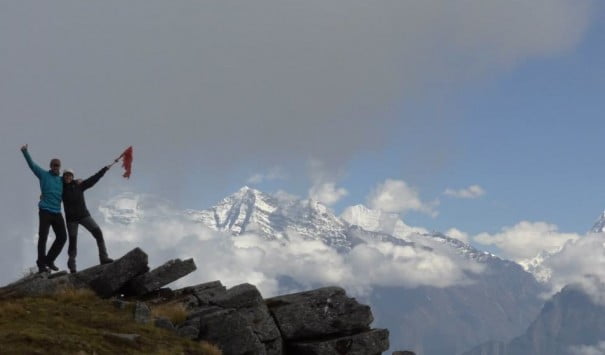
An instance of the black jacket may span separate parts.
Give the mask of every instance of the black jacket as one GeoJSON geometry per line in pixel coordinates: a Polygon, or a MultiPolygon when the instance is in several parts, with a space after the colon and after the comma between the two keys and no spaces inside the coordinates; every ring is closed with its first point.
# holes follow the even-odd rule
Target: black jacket
{"type": "Polygon", "coordinates": [[[90,216],[89,212],[87,209],[84,197],[84,191],[95,185],[98,181],[106,172],[108,168],[104,167],[99,172],[78,184],[75,180],[68,184],[63,182],[63,192],[62,196],[67,222],[76,221],[82,218],[90,216]]]}

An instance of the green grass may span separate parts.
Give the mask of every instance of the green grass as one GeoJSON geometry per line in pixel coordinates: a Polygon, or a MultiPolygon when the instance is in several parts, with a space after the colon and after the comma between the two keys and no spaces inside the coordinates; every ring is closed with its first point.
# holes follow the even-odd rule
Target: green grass
{"type": "Polygon", "coordinates": [[[51,296],[41,297],[30,297],[0,300],[0,354],[114,354],[176,354],[221,355],[220,350],[208,343],[199,343],[182,338],[168,331],[153,326],[134,323],[132,309],[120,310],[114,307],[109,301],[98,298],[90,291],[67,290],[51,296]],[[106,336],[110,333],[135,334],[141,335],[134,343],[106,336]]]}

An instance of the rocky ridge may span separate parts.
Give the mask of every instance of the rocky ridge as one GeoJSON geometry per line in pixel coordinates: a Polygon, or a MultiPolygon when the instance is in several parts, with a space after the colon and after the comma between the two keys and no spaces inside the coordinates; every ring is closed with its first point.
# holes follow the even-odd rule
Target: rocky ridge
{"type": "Polygon", "coordinates": [[[385,329],[372,329],[373,316],[370,307],[359,303],[353,298],[348,297],[342,288],[330,287],[264,299],[256,287],[249,284],[242,284],[227,289],[219,280],[174,290],[162,287],[196,270],[193,260],[171,260],[157,268],[149,271],[147,254],[137,247],[111,264],[95,266],[77,273],[35,274],[0,288],[0,299],[5,298],[46,295],[66,289],[91,288],[99,297],[112,299],[117,308],[133,309],[133,317],[137,322],[154,324],[196,341],[206,341],[217,345],[225,355],[248,354],[270,355],[289,354],[379,354],[389,348],[389,331],[385,329]],[[164,304],[181,305],[187,312],[185,321],[174,323],[165,318],[153,318],[150,307],[164,304]]]}

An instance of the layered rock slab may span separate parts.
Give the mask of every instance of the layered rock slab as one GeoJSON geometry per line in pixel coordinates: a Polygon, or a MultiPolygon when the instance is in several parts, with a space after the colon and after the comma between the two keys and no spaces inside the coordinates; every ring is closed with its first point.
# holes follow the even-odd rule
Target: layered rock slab
{"type": "Polygon", "coordinates": [[[337,287],[326,287],[314,290],[270,298],[266,302],[278,326],[284,340],[289,341],[306,340],[344,335],[349,335],[370,330],[369,326],[374,319],[369,306],[360,304],[353,298],[347,296],[344,289],[337,287]]]}

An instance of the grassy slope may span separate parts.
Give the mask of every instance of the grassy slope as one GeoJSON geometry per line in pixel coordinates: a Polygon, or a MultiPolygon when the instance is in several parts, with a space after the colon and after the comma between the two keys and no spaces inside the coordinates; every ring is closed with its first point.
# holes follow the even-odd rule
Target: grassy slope
{"type": "Polygon", "coordinates": [[[88,291],[77,291],[69,290],[49,297],[23,298],[0,300],[0,354],[143,354],[184,354],[219,355],[220,351],[215,347],[204,343],[200,344],[177,336],[171,332],[148,325],[137,324],[133,320],[132,309],[120,310],[114,307],[109,301],[100,299],[88,291]],[[141,336],[134,342],[115,339],[107,335],[108,332],[126,334],[137,334],[141,336]]]}

